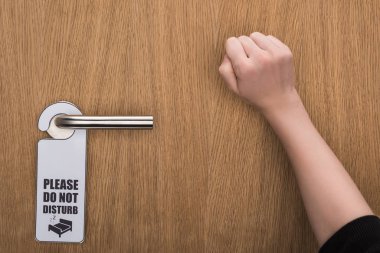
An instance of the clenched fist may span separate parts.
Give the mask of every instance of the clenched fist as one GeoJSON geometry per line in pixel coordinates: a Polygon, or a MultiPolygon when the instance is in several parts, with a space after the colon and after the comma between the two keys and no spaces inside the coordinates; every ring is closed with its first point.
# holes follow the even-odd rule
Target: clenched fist
{"type": "Polygon", "coordinates": [[[266,36],[256,31],[249,36],[231,37],[226,42],[226,53],[222,63],[219,68],[220,73],[230,89],[256,107],[264,113],[270,111],[296,103],[300,101],[298,94],[295,89],[295,82],[296,84],[293,62],[293,57],[289,48],[278,39],[270,35],[266,36]]]}

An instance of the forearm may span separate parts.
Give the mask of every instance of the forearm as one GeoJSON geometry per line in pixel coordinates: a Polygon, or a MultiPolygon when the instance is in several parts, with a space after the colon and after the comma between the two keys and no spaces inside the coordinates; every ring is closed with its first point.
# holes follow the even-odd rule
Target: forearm
{"type": "Polygon", "coordinates": [[[243,35],[238,38],[232,37],[226,41],[226,54],[219,69],[222,76],[231,90],[259,109],[267,119],[283,144],[292,163],[307,213],[314,232],[321,246],[331,235],[345,224],[358,217],[371,214],[372,212],[354,183],[339,161],[320,135],[313,125],[294,87],[296,82],[292,53],[286,45],[275,37],[255,32],[248,37],[243,35]]]}
{"type": "Polygon", "coordinates": [[[351,220],[364,215],[372,214],[372,212],[356,186],[340,162],[315,128],[310,119],[297,93],[293,99],[292,103],[277,110],[266,111],[264,115],[278,136],[286,150],[293,167],[310,222],[319,244],[321,245],[336,231],[351,220]]]}

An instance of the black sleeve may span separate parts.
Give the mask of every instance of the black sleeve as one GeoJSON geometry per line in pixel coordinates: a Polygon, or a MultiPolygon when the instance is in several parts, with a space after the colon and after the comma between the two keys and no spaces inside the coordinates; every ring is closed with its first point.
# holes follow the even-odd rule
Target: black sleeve
{"type": "Polygon", "coordinates": [[[376,216],[372,215],[368,215],[356,219],[352,221],[345,225],[335,233],[332,237],[328,239],[320,249],[319,253],[380,253],[380,219],[376,216]]]}

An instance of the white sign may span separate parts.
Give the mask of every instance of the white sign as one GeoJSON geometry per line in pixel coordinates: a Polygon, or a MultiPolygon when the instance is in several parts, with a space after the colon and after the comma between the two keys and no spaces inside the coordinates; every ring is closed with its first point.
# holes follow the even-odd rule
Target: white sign
{"type": "MultiPolygon", "coordinates": [[[[46,242],[68,242],[79,243],[83,242],[85,228],[84,224],[85,218],[85,187],[86,165],[86,130],[75,130],[71,136],[66,139],[43,139],[38,142],[37,181],[36,229],[36,240],[46,242]]],[[[80,110],[68,102],[61,102],[50,106],[44,110],[39,121],[39,129],[43,131],[47,130],[53,117],[59,114],[81,115],[80,110]]]]}

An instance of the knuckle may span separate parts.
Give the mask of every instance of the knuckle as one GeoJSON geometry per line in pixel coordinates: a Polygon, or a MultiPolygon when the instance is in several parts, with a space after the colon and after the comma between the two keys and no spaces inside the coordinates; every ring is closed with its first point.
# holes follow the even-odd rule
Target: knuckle
{"type": "Polygon", "coordinates": [[[254,32],[249,35],[252,37],[256,37],[261,35],[262,34],[258,32],[254,32]]]}
{"type": "Polygon", "coordinates": [[[220,74],[223,75],[226,71],[226,67],[224,65],[220,65],[218,69],[220,74]]]}
{"type": "Polygon", "coordinates": [[[244,35],[242,35],[237,38],[241,41],[242,41],[246,40],[248,37],[244,35]]]}
{"type": "Polygon", "coordinates": [[[257,59],[261,65],[266,66],[270,65],[272,62],[272,58],[269,54],[264,53],[260,54],[257,58],[259,59],[257,59]]]}
{"type": "Polygon", "coordinates": [[[246,75],[247,74],[250,72],[251,66],[245,61],[239,61],[234,64],[234,68],[236,72],[237,75],[242,76],[246,75]]]}
{"type": "Polygon", "coordinates": [[[234,41],[235,37],[229,37],[226,41],[226,46],[230,45],[233,41],[234,41]]]}
{"type": "Polygon", "coordinates": [[[219,66],[218,70],[220,74],[223,74],[223,70],[222,66],[219,66]]]}
{"type": "Polygon", "coordinates": [[[282,63],[290,63],[292,61],[293,57],[293,56],[290,50],[285,50],[277,54],[276,59],[277,57],[277,62],[282,63]]]}

